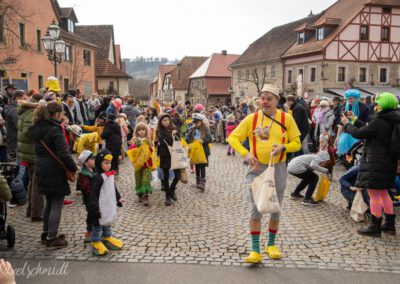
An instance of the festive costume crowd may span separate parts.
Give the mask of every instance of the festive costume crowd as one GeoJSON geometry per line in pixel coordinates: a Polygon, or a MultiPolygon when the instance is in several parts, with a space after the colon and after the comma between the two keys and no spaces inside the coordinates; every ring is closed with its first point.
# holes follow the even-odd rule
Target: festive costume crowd
{"type": "MultiPolygon", "coordinates": [[[[395,234],[395,216],[393,207],[400,192],[400,168],[398,164],[400,139],[400,123],[399,100],[388,92],[376,95],[369,105],[362,103],[359,90],[350,89],[345,92],[345,104],[338,97],[332,101],[315,99],[310,102],[293,95],[283,97],[276,86],[266,84],[259,96],[228,107],[221,103],[206,109],[201,103],[193,106],[188,102],[183,105],[176,102],[161,105],[156,100],[151,107],[140,107],[135,100],[94,94],[86,100],[78,89],[62,95],[57,79],[49,76],[44,90],[27,92],[9,86],[4,97],[0,134],[0,158],[3,163],[15,158],[27,191],[27,216],[33,222],[43,222],[42,242],[48,249],[59,249],[68,245],[65,235],[58,232],[63,207],[72,203],[64,198],[71,194],[71,186],[81,195],[86,214],[85,242],[91,243],[93,254],[100,256],[108,254],[110,250],[120,250],[125,244],[113,235],[113,225],[116,221],[118,209],[125,201],[115,185],[120,176],[119,163],[126,158],[132,165],[132,175],[136,183],[132,187],[139,203],[150,207],[154,181],[161,180],[161,189],[165,195],[165,207],[178,202],[179,182],[188,184],[188,171],[195,175],[195,186],[201,193],[207,189],[207,170],[212,154],[212,143],[225,143],[227,156],[241,155],[248,169],[245,177],[250,204],[250,222],[251,252],[244,262],[257,263],[262,261],[260,246],[262,217],[269,213],[268,240],[265,247],[266,254],[273,259],[281,259],[281,253],[275,242],[279,228],[281,210],[288,174],[301,180],[290,195],[293,200],[301,199],[304,206],[316,206],[325,197],[317,198],[322,184],[329,186],[337,159],[350,169],[340,180],[341,191],[351,210],[362,201],[366,204],[372,219],[371,226],[357,230],[361,235],[380,236],[382,231],[395,234]],[[266,179],[274,186],[270,204],[261,204],[259,193],[266,179]],[[360,156],[353,154],[356,148],[362,150],[360,156]],[[382,225],[382,210],[385,214],[385,223],[382,225]],[[395,194],[390,190],[397,187],[395,194]]],[[[2,199],[10,202],[10,206],[23,205],[12,186],[13,194],[5,194],[2,199]]],[[[357,210],[357,219],[364,214],[357,210]]],[[[10,190],[5,183],[5,193],[10,190]]]]}

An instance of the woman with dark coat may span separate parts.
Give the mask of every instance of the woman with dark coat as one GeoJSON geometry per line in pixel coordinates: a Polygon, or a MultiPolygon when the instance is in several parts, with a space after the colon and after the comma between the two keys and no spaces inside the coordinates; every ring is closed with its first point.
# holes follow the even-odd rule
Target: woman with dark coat
{"type": "Polygon", "coordinates": [[[45,144],[64,165],[70,171],[76,172],[77,167],[73,159],[69,153],[60,121],[62,114],[62,106],[56,102],[51,102],[47,104],[40,103],[34,114],[33,120],[33,124],[28,131],[28,136],[32,138],[34,142],[35,156],[35,179],[36,179],[39,193],[45,195],[46,203],[43,219],[43,231],[41,241],[49,248],[56,249],[66,247],[69,243],[64,239],[64,235],[58,235],[58,230],[61,217],[61,212],[65,196],[71,193],[64,168],[46,148],[43,144],[45,144]]]}
{"type": "Polygon", "coordinates": [[[360,169],[356,183],[356,187],[361,188],[367,188],[370,199],[370,205],[372,217],[372,222],[369,228],[357,230],[359,234],[369,236],[381,236],[381,230],[391,234],[395,234],[395,218],[392,201],[387,190],[393,187],[396,176],[397,164],[397,159],[391,150],[394,125],[400,123],[400,111],[397,110],[398,104],[397,100],[394,95],[387,93],[381,93],[376,100],[379,111],[370,118],[370,123],[367,125],[356,120],[355,125],[351,124],[345,114],[342,114],[342,122],[345,131],[357,139],[365,139],[364,147],[360,165],[360,169]],[[385,223],[381,227],[382,219],[382,208],[385,213],[385,223]]]}
{"type": "Polygon", "coordinates": [[[162,182],[166,195],[165,205],[168,206],[173,204],[173,201],[177,201],[176,190],[176,186],[179,182],[180,172],[179,170],[174,170],[174,178],[170,186],[169,183],[169,173],[171,166],[171,157],[168,146],[172,146],[174,137],[175,136],[180,139],[179,133],[175,130],[173,125],[171,116],[167,113],[163,113],[159,115],[158,126],[156,132],[155,144],[157,148],[157,154],[160,159],[160,167],[163,172],[163,178],[162,182]]]}
{"type": "Polygon", "coordinates": [[[111,152],[113,157],[112,162],[112,170],[116,170],[118,173],[119,167],[119,157],[121,154],[122,141],[121,126],[115,121],[116,117],[112,114],[107,114],[107,120],[102,133],[101,137],[105,143],[105,148],[111,152]]]}

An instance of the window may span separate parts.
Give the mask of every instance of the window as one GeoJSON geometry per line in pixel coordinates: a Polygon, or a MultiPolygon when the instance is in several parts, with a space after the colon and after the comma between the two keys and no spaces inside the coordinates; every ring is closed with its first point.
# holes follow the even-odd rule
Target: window
{"type": "Polygon", "coordinates": [[[71,62],[72,60],[72,46],[68,46],[68,44],[65,48],[64,59],[64,61],[71,62]]]}
{"type": "Polygon", "coordinates": [[[110,81],[109,86],[111,89],[114,89],[114,81],[110,81]]]}
{"type": "Polygon", "coordinates": [[[337,81],[340,82],[345,82],[346,80],[346,67],[338,67],[338,72],[337,81]]]}
{"type": "Polygon", "coordinates": [[[292,79],[293,71],[292,70],[288,70],[288,75],[286,76],[288,76],[287,80],[288,84],[292,84],[292,79]]]}
{"type": "Polygon", "coordinates": [[[249,77],[250,73],[248,69],[245,71],[245,79],[248,80],[249,80],[249,77]]]}
{"type": "Polygon", "coordinates": [[[384,27],[382,28],[381,41],[386,42],[390,41],[390,27],[384,27]]]}
{"type": "Polygon", "coordinates": [[[263,68],[262,66],[262,71],[261,72],[262,78],[260,79],[264,80],[266,77],[266,66],[264,66],[263,68]]]}
{"type": "Polygon", "coordinates": [[[0,41],[4,41],[4,19],[3,15],[0,15],[0,41]]]}
{"type": "Polygon", "coordinates": [[[369,39],[369,27],[367,26],[361,26],[360,29],[360,40],[368,41],[369,39]]]}
{"type": "Polygon", "coordinates": [[[323,28],[318,28],[317,31],[317,41],[320,41],[324,39],[324,28],[322,27],[323,28]]]}
{"type": "Polygon", "coordinates": [[[276,76],[276,67],[277,66],[273,65],[271,67],[271,78],[275,78],[276,76]]]}
{"type": "Polygon", "coordinates": [[[382,10],[384,14],[391,14],[392,10],[390,7],[384,7],[382,10]]]}
{"type": "Polygon", "coordinates": [[[304,44],[305,40],[305,32],[300,32],[298,35],[298,44],[300,45],[304,44]]]}
{"type": "Polygon", "coordinates": [[[74,22],[72,20],[68,19],[68,31],[72,33],[74,33],[74,22]]]}
{"type": "Polygon", "coordinates": [[[22,73],[20,74],[21,78],[27,78],[27,73],[22,73]]]}
{"type": "Polygon", "coordinates": [[[311,69],[310,67],[310,82],[316,82],[316,67],[312,67],[311,69]]]}
{"type": "Polygon", "coordinates": [[[380,67],[379,70],[379,83],[388,83],[388,69],[385,67],[380,67]]]}
{"type": "Polygon", "coordinates": [[[239,83],[242,79],[242,71],[238,71],[238,81],[239,83]]]}
{"type": "Polygon", "coordinates": [[[36,31],[37,35],[37,51],[40,51],[38,52],[42,51],[41,40],[41,30],[38,30],[36,31]]]}
{"type": "Polygon", "coordinates": [[[91,65],[91,52],[88,50],[83,50],[83,55],[84,65],[89,66],[91,65]]]}
{"type": "Polygon", "coordinates": [[[69,79],[68,78],[64,78],[63,83],[64,81],[64,91],[66,94],[69,90],[69,79]]]}
{"type": "Polygon", "coordinates": [[[367,68],[363,67],[362,66],[359,70],[359,83],[366,83],[367,81],[367,68]]]}
{"type": "Polygon", "coordinates": [[[301,75],[302,79],[302,82],[304,82],[304,69],[300,68],[302,69],[298,69],[298,75],[301,75]]]}
{"type": "Polygon", "coordinates": [[[41,88],[43,88],[43,77],[44,76],[40,75],[38,77],[38,86],[39,90],[41,88]]]}
{"type": "Polygon", "coordinates": [[[20,47],[24,48],[26,47],[25,34],[25,24],[21,23],[19,25],[19,33],[20,47]]]}

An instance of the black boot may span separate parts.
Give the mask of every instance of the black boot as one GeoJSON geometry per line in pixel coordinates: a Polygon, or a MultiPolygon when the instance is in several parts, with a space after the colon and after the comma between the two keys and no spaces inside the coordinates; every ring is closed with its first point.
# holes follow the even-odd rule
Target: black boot
{"type": "Polygon", "coordinates": [[[175,192],[176,188],[172,188],[171,191],[171,198],[173,201],[177,201],[178,200],[175,192]]]}
{"type": "Polygon", "coordinates": [[[165,201],[165,205],[168,206],[172,205],[173,203],[173,201],[171,197],[170,188],[165,188],[165,197],[166,195],[165,201]]]}
{"type": "Polygon", "coordinates": [[[358,233],[359,234],[364,236],[381,237],[381,228],[382,218],[378,218],[373,215],[372,216],[372,220],[370,226],[367,228],[362,228],[357,231],[358,233]]]}
{"type": "Polygon", "coordinates": [[[200,189],[201,185],[201,177],[197,176],[196,177],[196,187],[200,189]]]}
{"type": "Polygon", "coordinates": [[[385,222],[382,226],[381,229],[382,231],[391,235],[395,235],[396,233],[395,223],[395,219],[396,215],[392,214],[385,214],[385,222]]]}

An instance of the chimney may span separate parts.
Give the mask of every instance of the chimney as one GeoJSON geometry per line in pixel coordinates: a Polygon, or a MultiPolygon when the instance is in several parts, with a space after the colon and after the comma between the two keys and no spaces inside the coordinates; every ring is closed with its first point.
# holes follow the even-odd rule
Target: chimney
{"type": "Polygon", "coordinates": [[[313,16],[313,13],[311,9],[309,16],[308,14],[308,17],[313,16]]]}
{"type": "Polygon", "coordinates": [[[221,53],[223,55],[227,55],[227,50],[222,50],[221,53]]]}

